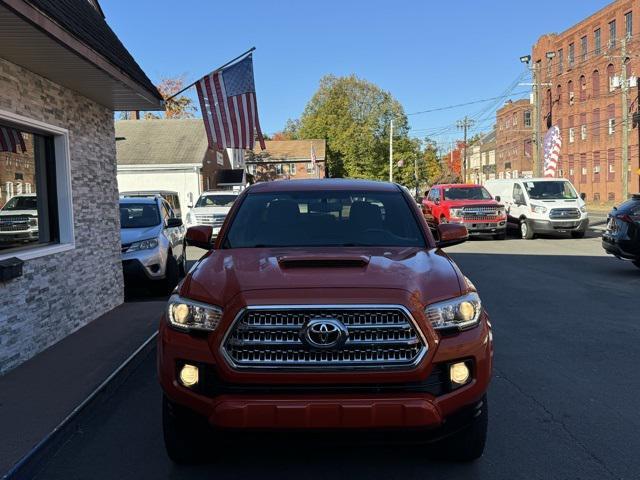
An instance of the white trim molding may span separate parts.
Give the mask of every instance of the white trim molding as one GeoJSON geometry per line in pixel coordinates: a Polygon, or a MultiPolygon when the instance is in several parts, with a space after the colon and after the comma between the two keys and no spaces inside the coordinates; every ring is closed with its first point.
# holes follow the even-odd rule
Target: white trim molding
{"type": "Polygon", "coordinates": [[[41,134],[53,137],[55,161],[59,233],[59,240],[57,244],[28,247],[4,253],[0,250],[0,260],[7,258],[16,257],[22,260],[28,260],[39,257],[58,253],[76,248],[75,247],[74,222],[73,209],[71,175],[71,161],[68,130],[63,128],[0,109],[0,121],[16,128],[21,128],[41,134]]]}

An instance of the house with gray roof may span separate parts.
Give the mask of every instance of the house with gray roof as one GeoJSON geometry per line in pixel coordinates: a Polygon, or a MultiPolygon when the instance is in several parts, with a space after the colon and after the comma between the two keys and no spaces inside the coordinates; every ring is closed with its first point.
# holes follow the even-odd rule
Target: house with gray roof
{"type": "Polygon", "coordinates": [[[169,120],[156,119],[152,120],[124,120],[116,122],[117,177],[119,192],[136,191],[163,190],[178,192],[182,209],[194,203],[203,191],[230,187],[230,185],[220,185],[223,173],[231,168],[228,152],[224,151],[214,151],[209,148],[205,128],[201,119],[173,119],[169,120]]]}

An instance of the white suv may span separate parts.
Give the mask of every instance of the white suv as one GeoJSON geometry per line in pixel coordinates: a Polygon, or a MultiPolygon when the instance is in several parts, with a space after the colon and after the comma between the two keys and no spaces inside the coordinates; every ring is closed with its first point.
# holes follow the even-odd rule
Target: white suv
{"type": "Polygon", "coordinates": [[[234,202],[238,198],[238,193],[231,191],[209,191],[203,193],[199,198],[195,205],[188,213],[186,217],[186,223],[187,227],[199,225],[209,225],[213,226],[213,238],[217,237],[221,227],[234,202]]]}
{"type": "Polygon", "coordinates": [[[38,224],[37,199],[35,192],[30,194],[20,194],[13,197],[0,209],[0,246],[8,246],[13,244],[17,244],[38,241],[39,237],[38,224]]]}

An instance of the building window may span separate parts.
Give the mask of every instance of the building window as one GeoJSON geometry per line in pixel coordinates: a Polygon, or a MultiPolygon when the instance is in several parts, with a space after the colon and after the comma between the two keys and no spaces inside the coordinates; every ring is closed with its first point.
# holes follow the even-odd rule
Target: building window
{"type": "Polygon", "coordinates": [[[586,153],[582,153],[581,155],[580,153],[580,183],[587,183],[587,168],[586,153]]]}
{"type": "Polygon", "coordinates": [[[293,163],[289,164],[289,169],[290,175],[295,176],[297,172],[297,167],[296,163],[293,163]]]}
{"type": "Polygon", "coordinates": [[[524,126],[530,128],[532,125],[532,121],[531,112],[530,110],[526,110],[525,112],[524,110],[524,126]]]}
{"type": "Polygon", "coordinates": [[[609,135],[613,135],[615,132],[615,123],[616,125],[615,119],[609,119],[608,122],[608,133],[609,135]]]}
{"type": "Polygon", "coordinates": [[[574,127],[570,127],[569,130],[569,143],[574,143],[575,139],[575,129],[574,127]]]}
{"type": "Polygon", "coordinates": [[[615,149],[609,149],[607,153],[607,161],[608,165],[607,169],[608,173],[607,178],[608,181],[614,181],[615,179],[615,149]]]}
{"type": "Polygon", "coordinates": [[[609,23],[609,47],[610,49],[615,48],[616,44],[617,37],[616,26],[616,21],[614,20],[609,23]]]}
{"type": "Polygon", "coordinates": [[[600,94],[600,86],[599,71],[595,70],[592,75],[592,93],[594,98],[599,98],[600,94]]]}
{"type": "Polygon", "coordinates": [[[586,100],[587,98],[587,87],[586,78],[583,74],[580,78],[580,101],[582,102],[586,100]]]}
{"type": "Polygon", "coordinates": [[[600,153],[601,152],[597,151],[593,153],[593,182],[595,183],[599,183],[600,181],[601,166],[600,165],[600,153]]]}
{"type": "Polygon", "coordinates": [[[587,36],[585,36],[581,38],[581,58],[583,62],[587,61],[588,55],[588,43],[587,36]]]}
{"type": "Polygon", "coordinates": [[[596,201],[600,201],[600,194],[599,192],[595,192],[593,195],[593,200],[596,201]]]}
{"type": "Polygon", "coordinates": [[[615,116],[615,106],[614,104],[610,104],[607,108],[607,116],[608,134],[612,136],[615,132],[616,121],[615,116]]]}
{"type": "Polygon", "coordinates": [[[249,174],[254,175],[255,175],[256,169],[256,165],[254,164],[248,164],[247,166],[247,170],[249,174]]]}
{"type": "Polygon", "coordinates": [[[572,44],[569,44],[568,57],[568,66],[569,68],[573,68],[575,61],[575,47],[574,43],[570,43],[572,44]]]}
{"type": "Polygon", "coordinates": [[[558,73],[562,73],[564,69],[564,62],[563,49],[559,49],[558,52],[558,73]]]}
{"type": "Polygon", "coordinates": [[[615,69],[612,63],[607,66],[607,75],[609,87],[609,92],[613,92],[615,89],[615,69]]]}
{"type": "Polygon", "coordinates": [[[562,87],[561,85],[557,85],[557,97],[555,103],[557,103],[558,107],[562,107],[562,87]]]}
{"type": "Polygon", "coordinates": [[[608,201],[611,202],[615,201],[615,193],[613,192],[609,192],[608,195],[608,201]]]}
{"type": "Polygon", "coordinates": [[[280,163],[275,165],[275,170],[277,175],[283,175],[284,173],[284,168],[283,164],[280,163]]]}
{"type": "MultiPolygon", "coordinates": [[[[31,132],[30,125],[22,125],[15,121],[10,124],[4,123],[13,119],[3,120],[4,115],[0,111],[0,161],[0,182],[4,183],[4,194],[0,198],[0,257],[17,252],[26,252],[34,247],[59,244],[61,239],[60,215],[65,222],[63,235],[65,242],[71,242],[67,230],[71,212],[70,199],[68,204],[62,206],[58,196],[60,184],[64,190],[69,186],[69,177],[59,178],[66,171],[64,167],[68,168],[66,148],[56,148],[55,135],[31,132]],[[60,212],[61,206],[68,207],[66,211],[60,212]]],[[[59,146],[66,146],[66,136],[59,146]]],[[[37,131],[42,132],[41,126],[37,131]]]]}
{"type": "Polygon", "coordinates": [[[306,166],[307,173],[312,174],[310,173],[314,173],[315,167],[314,163],[312,162],[308,162],[306,166]]]}
{"type": "Polygon", "coordinates": [[[574,97],[575,97],[574,93],[573,82],[570,80],[568,83],[568,88],[569,104],[570,106],[574,104],[574,97]]]}
{"type": "Polygon", "coordinates": [[[216,151],[216,160],[218,165],[224,165],[224,157],[222,152],[220,151],[216,151]]]}
{"type": "Polygon", "coordinates": [[[600,55],[602,51],[601,36],[601,29],[599,28],[594,31],[594,53],[596,56],[600,55]]]}
{"type": "Polygon", "coordinates": [[[568,158],[568,162],[569,176],[573,181],[574,171],[574,157],[573,155],[569,155],[568,158]]]}
{"type": "Polygon", "coordinates": [[[633,16],[632,12],[628,12],[625,16],[625,31],[627,39],[631,38],[633,34],[633,16]]]}
{"type": "Polygon", "coordinates": [[[585,124],[581,125],[581,140],[583,140],[583,141],[587,139],[587,126],[588,125],[585,124]]]}

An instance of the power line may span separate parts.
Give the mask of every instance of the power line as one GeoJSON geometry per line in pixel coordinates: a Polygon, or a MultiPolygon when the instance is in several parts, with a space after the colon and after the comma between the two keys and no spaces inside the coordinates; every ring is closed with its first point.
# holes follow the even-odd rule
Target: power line
{"type": "MultiPolygon", "coordinates": [[[[458,108],[460,107],[477,104],[488,102],[504,98],[504,95],[473,101],[457,104],[440,107],[430,109],[406,114],[408,116],[430,113],[440,111],[458,108]]],[[[529,93],[527,90],[522,92],[515,92],[511,95],[521,95],[519,94],[529,93]]]]}

